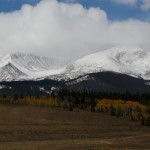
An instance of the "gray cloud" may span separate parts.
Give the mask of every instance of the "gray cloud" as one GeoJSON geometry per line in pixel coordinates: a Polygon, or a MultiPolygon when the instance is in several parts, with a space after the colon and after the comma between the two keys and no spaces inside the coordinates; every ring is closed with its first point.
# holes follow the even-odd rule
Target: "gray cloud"
{"type": "Polygon", "coordinates": [[[133,6],[140,7],[138,8],[144,11],[149,11],[150,9],[150,0],[111,0],[114,2],[120,4],[133,6]]]}
{"type": "Polygon", "coordinates": [[[61,57],[70,58],[70,59],[79,57],[83,55],[102,50],[109,47],[114,46],[122,45],[129,46],[141,46],[146,48],[150,48],[149,38],[150,40],[150,23],[136,20],[128,20],[120,22],[112,22],[107,19],[107,14],[102,10],[98,8],[92,8],[88,9],[84,8],[79,4],[70,4],[60,3],[54,0],[43,0],[37,6],[24,5],[21,10],[10,13],[0,13],[0,54],[12,53],[17,51],[52,57],[61,57]]]}
{"type": "Polygon", "coordinates": [[[131,5],[132,5],[132,6],[137,4],[138,0],[111,0],[113,1],[120,4],[131,5]]]}
{"type": "Polygon", "coordinates": [[[146,11],[150,10],[150,0],[142,0],[142,2],[141,9],[145,11],[146,11]]]}

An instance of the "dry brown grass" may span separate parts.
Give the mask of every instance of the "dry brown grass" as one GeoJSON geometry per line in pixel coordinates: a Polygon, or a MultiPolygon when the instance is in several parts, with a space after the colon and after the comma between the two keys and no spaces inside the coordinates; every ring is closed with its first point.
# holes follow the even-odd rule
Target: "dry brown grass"
{"type": "Polygon", "coordinates": [[[0,105],[0,149],[5,150],[56,150],[88,150],[115,149],[113,150],[122,149],[129,149],[133,150],[144,149],[150,149],[150,128],[140,126],[139,123],[131,122],[125,117],[121,118],[113,117],[107,114],[99,113],[91,113],[86,111],[76,110],[72,112],[61,108],[47,107],[24,106],[14,105],[0,105]]]}

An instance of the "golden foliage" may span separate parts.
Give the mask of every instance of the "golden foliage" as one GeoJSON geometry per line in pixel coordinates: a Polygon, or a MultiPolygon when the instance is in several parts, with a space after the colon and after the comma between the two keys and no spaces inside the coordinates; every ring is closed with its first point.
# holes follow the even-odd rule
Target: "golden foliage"
{"type": "Polygon", "coordinates": [[[142,111],[146,111],[147,109],[147,107],[146,106],[141,104],[137,102],[130,101],[116,100],[105,99],[101,100],[98,100],[96,106],[96,110],[99,111],[100,111],[107,108],[108,109],[110,109],[111,104],[115,109],[121,108],[122,110],[126,110],[130,108],[132,109],[136,109],[138,108],[142,111]]]}
{"type": "Polygon", "coordinates": [[[150,116],[149,112],[150,108],[137,102],[132,101],[116,100],[104,99],[102,100],[97,100],[96,109],[97,112],[105,112],[109,113],[113,116],[121,117],[122,116],[127,115],[125,116],[130,116],[131,120],[134,121],[142,121],[142,124],[145,125],[149,125],[150,123],[150,116]]]}
{"type": "Polygon", "coordinates": [[[34,97],[27,97],[25,98],[17,101],[19,102],[17,103],[26,104],[40,106],[58,106],[58,103],[56,98],[48,97],[49,98],[43,97],[36,98],[34,97]]]}

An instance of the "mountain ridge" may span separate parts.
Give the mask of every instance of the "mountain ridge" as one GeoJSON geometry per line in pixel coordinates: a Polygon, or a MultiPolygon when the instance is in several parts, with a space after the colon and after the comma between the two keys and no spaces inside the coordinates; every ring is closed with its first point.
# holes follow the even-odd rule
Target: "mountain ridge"
{"type": "Polygon", "coordinates": [[[0,70],[1,68],[0,74],[1,78],[0,81],[5,81],[16,80],[16,81],[21,80],[34,80],[41,77],[42,79],[43,75],[45,77],[46,75],[57,74],[57,70],[59,73],[59,69],[63,67],[65,63],[51,58],[37,56],[32,54],[28,54],[17,52],[18,53],[8,54],[0,57],[0,70]],[[7,72],[6,69],[8,65],[9,65],[12,70],[15,68],[14,75],[14,77],[8,70],[7,72]],[[21,72],[26,75],[24,77],[16,76],[15,75],[18,71],[18,75],[21,72]],[[5,68],[5,72],[5,76],[3,76],[3,70],[5,68]],[[8,77],[10,77],[9,80],[8,79],[8,77]]]}
{"type": "Polygon", "coordinates": [[[18,53],[10,54],[4,56],[0,56],[0,77],[1,77],[0,81],[27,80],[53,79],[56,80],[68,80],[72,79],[88,74],[93,73],[104,72],[109,71],[124,74],[138,78],[142,78],[146,80],[150,80],[150,51],[139,47],[114,47],[109,49],[105,50],[82,57],[67,65],[65,62],[51,58],[41,57],[31,54],[18,53]],[[14,70],[10,72],[9,70],[14,70]],[[8,68],[9,65],[9,69],[8,68]]]}
{"type": "Polygon", "coordinates": [[[121,73],[126,74],[139,78],[150,79],[150,61],[149,63],[150,57],[150,51],[138,47],[136,48],[123,48],[115,47],[110,49],[109,49],[85,56],[79,59],[73,63],[69,66],[68,66],[66,70],[66,75],[68,72],[68,76],[74,76],[97,72],[109,71],[121,73]]]}

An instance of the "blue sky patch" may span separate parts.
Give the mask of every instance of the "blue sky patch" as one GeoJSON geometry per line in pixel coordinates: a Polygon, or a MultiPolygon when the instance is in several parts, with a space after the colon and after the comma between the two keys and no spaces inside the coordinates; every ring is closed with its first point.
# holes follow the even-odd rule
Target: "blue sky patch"
{"type": "MultiPolygon", "coordinates": [[[[150,11],[145,11],[141,10],[140,6],[141,2],[139,1],[136,6],[126,5],[118,4],[113,1],[115,0],[57,0],[60,2],[69,2],[74,1],[75,3],[79,3],[83,5],[83,6],[87,8],[92,7],[99,7],[105,11],[106,12],[109,19],[110,20],[123,20],[132,19],[136,19],[144,21],[149,21],[150,19],[150,11]]],[[[0,0],[0,12],[10,12],[15,10],[19,10],[22,6],[23,4],[27,4],[36,5],[41,0],[0,0]]]]}

